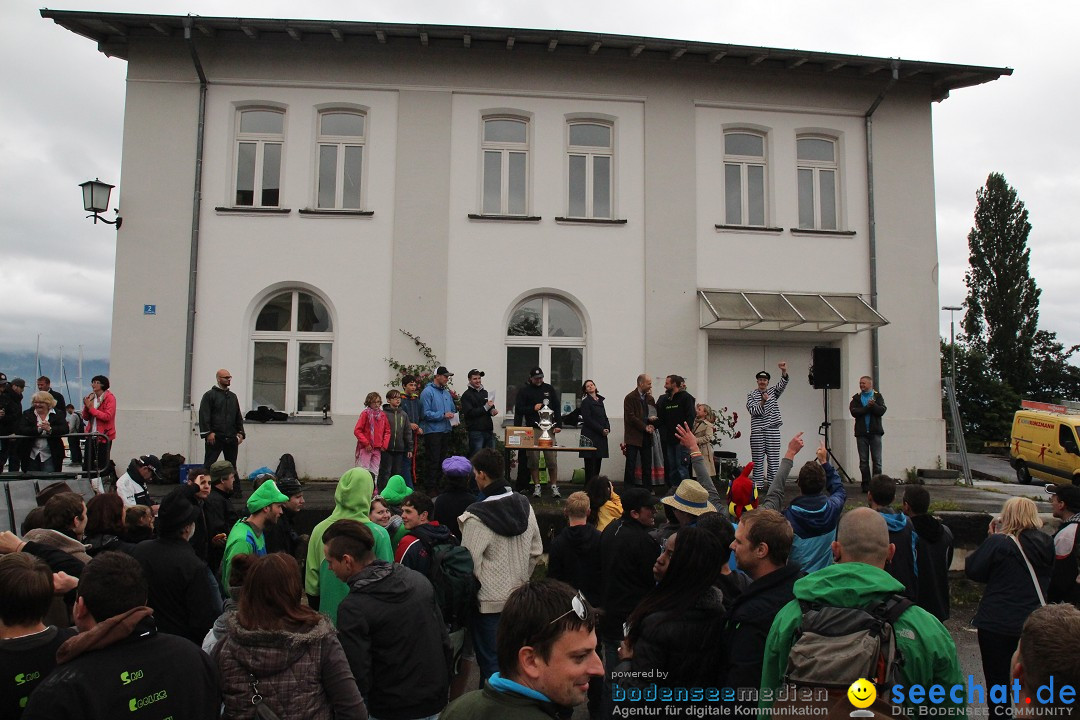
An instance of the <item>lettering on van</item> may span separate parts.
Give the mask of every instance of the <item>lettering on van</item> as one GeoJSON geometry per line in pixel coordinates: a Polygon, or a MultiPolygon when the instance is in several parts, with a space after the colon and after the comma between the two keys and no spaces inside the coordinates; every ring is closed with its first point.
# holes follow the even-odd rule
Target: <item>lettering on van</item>
{"type": "Polygon", "coordinates": [[[1056,429],[1056,425],[1054,424],[1032,419],[1024,418],[1019,418],[1019,424],[1032,426],[1041,428],[1043,429],[1052,430],[1056,429]]]}

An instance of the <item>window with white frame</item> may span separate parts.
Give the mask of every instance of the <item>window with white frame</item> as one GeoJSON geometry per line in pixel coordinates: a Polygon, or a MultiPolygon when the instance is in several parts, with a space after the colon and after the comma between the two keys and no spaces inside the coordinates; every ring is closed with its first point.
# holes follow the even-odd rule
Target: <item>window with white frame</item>
{"type": "Polygon", "coordinates": [[[483,122],[482,159],[482,189],[481,212],[485,215],[528,215],[528,179],[529,129],[527,120],[513,117],[486,117],[483,122]]]}
{"type": "Polygon", "coordinates": [[[799,137],[797,141],[798,195],[799,228],[805,229],[838,230],[838,206],[837,202],[838,172],[836,141],[830,138],[818,137],[799,137]]]}
{"type": "Polygon", "coordinates": [[[613,129],[610,124],[586,120],[576,120],[568,123],[568,199],[567,216],[573,218],[612,219],[613,142],[613,129]]]}
{"type": "Polygon", "coordinates": [[[234,204],[239,207],[279,207],[280,199],[282,151],[284,139],[284,111],[266,108],[253,108],[238,110],[235,164],[236,170],[234,204]]]}
{"type": "Polygon", "coordinates": [[[546,371],[545,381],[551,384],[559,395],[561,409],[568,403],[574,408],[584,380],[584,364],[586,345],[585,326],[582,316],[574,306],[565,299],[550,295],[539,295],[524,300],[515,307],[508,322],[506,333],[506,374],[507,390],[505,398],[505,408],[508,415],[512,415],[518,389],[526,382],[533,367],[539,366],[546,371]]]}
{"type": "Polygon", "coordinates": [[[725,223],[731,225],[766,226],[766,160],[764,135],[743,130],[725,132],[724,138],[724,167],[725,223]]]}
{"type": "Polygon", "coordinates": [[[317,209],[361,210],[362,206],[362,183],[366,120],[366,115],[360,111],[338,110],[329,110],[319,113],[317,138],[318,158],[317,185],[317,209]]]}
{"type": "Polygon", "coordinates": [[[273,295],[263,303],[256,315],[255,325],[251,334],[252,350],[252,408],[262,405],[291,414],[317,414],[330,409],[332,365],[334,334],[330,313],[325,303],[311,292],[304,290],[288,290],[273,295]]]}

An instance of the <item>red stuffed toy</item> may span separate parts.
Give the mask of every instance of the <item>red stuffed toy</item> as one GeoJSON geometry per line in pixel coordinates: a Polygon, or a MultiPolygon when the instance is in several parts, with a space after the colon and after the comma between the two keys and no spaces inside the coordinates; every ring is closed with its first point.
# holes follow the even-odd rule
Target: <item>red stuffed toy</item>
{"type": "Polygon", "coordinates": [[[754,462],[749,462],[744,467],[740,475],[732,480],[728,493],[729,511],[736,521],[740,519],[743,512],[757,508],[759,504],[758,491],[751,478],[751,474],[754,466],[754,462]]]}

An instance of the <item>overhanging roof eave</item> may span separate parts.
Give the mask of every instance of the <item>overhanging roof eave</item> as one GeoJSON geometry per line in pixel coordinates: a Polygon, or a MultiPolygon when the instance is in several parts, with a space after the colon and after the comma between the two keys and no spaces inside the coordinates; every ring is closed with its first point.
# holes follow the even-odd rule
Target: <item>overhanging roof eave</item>
{"type": "MultiPolygon", "coordinates": [[[[624,51],[621,56],[632,59],[643,53],[661,54],[681,62],[729,63],[743,58],[749,68],[758,65],[790,69],[818,67],[824,75],[845,68],[857,68],[859,76],[871,76],[878,72],[891,70],[894,59],[868,56],[649,37],[560,30],[496,27],[363,22],[353,21],[155,15],[42,9],[40,14],[72,32],[95,41],[104,53],[127,59],[127,44],[134,38],[162,40],[183,37],[183,24],[189,18],[208,33],[235,31],[245,28],[263,33],[304,36],[333,36],[337,39],[362,39],[382,43],[389,39],[415,39],[419,44],[421,36],[435,40],[461,40],[468,35],[474,48],[481,40],[504,44],[513,37],[515,46],[526,44],[546,45],[550,50],[571,48],[585,51],[597,44],[608,58],[611,50],[624,51]]],[[[1011,74],[1013,69],[907,60],[900,60],[907,80],[933,85],[935,97],[946,97],[950,90],[988,82],[1011,74]]]]}

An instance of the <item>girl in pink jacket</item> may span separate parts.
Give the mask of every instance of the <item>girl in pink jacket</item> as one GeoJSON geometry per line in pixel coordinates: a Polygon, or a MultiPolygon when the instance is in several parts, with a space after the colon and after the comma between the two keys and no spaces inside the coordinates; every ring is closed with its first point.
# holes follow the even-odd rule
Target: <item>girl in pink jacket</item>
{"type": "Polygon", "coordinates": [[[357,439],[355,454],[355,465],[368,470],[376,477],[378,473],[381,459],[381,451],[387,449],[390,438],[390,427],[387,416],[381,409],[382,401],[380,394],[376,392],[371,392],[366,397],[365,402],[366,408],[361,414],[354,429],[354,434],[357,439]]]}

